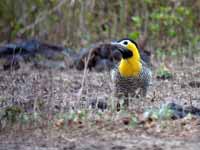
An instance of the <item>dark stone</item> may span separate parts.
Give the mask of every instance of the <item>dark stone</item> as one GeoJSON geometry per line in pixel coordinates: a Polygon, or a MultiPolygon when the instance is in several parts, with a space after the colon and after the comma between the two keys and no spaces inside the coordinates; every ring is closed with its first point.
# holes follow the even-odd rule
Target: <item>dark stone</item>
{"type": "Polygon", "coordinates": [[[107,103],[104,101],[98,101],[97,108],[102,110],[102,111],[106,109],[107,109],[107,103]]]}
{"type": "Polygon", "coordinates": [[[75,142],[72,142],[68,143],[68,145],[64,147],[63,146],[63,150],[75,150],[76,149],[76,145],[75,142]]]}
{"type": "MultiPolygon", "coordinates": [[[[6,70],[12,68],[14,65],[14,69],[20,69],[20,61],[29,62],[33,63],[33,66],[37,68],[44,68],[65,69],[66,67],[71,68],[75,68],[79,70],[84,70],[87,61],[87,68],[90,70],[95,70],[99,72],[112,69],[120,60],[122,56],[120,52],[116,48],[116,47],[109,43],[105,43],[95,44],[88,48],[82,48],[78,54],[73,50],[59,46],[51,44],[44,43],[34,39],[29,40],[21,40],[16,43],[10,43],[0,47],[0,58],[15,58],[14,60],[10,59],[3,65],[3,69],[6,70]],[[22,59],[18,60],[17,56],[23,57],[22,59]]],[[[141,51],[142,59],[146,60],[150,59],[150,52],[141,51]]]]}
{"type": "Polygon", "coordinates": [[[125,150],[127,148],[124,146],[120,145],[116,145],[111,148],[113,150],[125,150]]]}
{"type": "Polygon", "coordinates": [[[89,101],[89,105],[94,109],[97,108],[102,110],[102,111],[106,109],[107,109],[107,104],[106,100],[100,99],[97,101],[97,99],[92,99],[89,101]]]}
{"type": "Polygon", "coordinates": [[[0,47],[0,58],[5,59],[6,57],[6,61],[3,65],[3,69],[6,70],[11,69],[9,68],[15,69],[19,69],[20,67],[20,63],[23,59],[24,62],[31,62],[33,63],[35,67],[43,68],[43,67],[59,69],[65,69],[66,67],[66,63],[70,61],[64,57],[66,57],[70,58],[70,56],[68,55],[72,55],[72,50],[64,48],[64,47],[51,44],[43,43],[37,40],[33,39],[31,40],[24,40],[17,43],[11,43],[0,47]],[[65,54],[69,52],[70,54],[65,54]]]}
{"type": "Polygon", "coordinates": [[[94,45],[90,48],[85,49],[81,49],[81,50],[78,57],[76,57],[74,62],[75,66],[78,70],[83,70],[85,67],[86,60],[89,59],[88,62],[87,69],[88,67],[91,71],[94,67],[95,70],[101,72],[99,71],[110,70],[112,67],[113,69],[114,64],[116,64],[116,59],[120,60],[121,56],[122,55],[118,52],[116,52],[116,48],[110,44],[108,43],[104,43],[106,44],[100,44],[94,45]],[[112,52],[115,51],[115,53],[112,52]],[[90,54],[90,58],[89,56],[90,54]]]}
{"type": "Polygon", "coordinates": [[[95,69],[97,72],[101,72],[105,70],[110,70],[110,67],[111,69],[114,65],[115,64],[108,59],[100,59],[96,62],[95,69]]]}
{"type": "Polygon", "coordinates": [[[8,69],[16,70],[20,68],[19,58],[18,60],[18,58],[14,56],[13,58],[9,58],[11,57],[7,58],[7,59],[5,63],[3,65],[3,70],[10,70],[8,69]]]}
{"type": "Polygon", "coordinates": [[[92,99],[89,101],[89,104],[94,110],[96,107],[97,100],[96,99],[92,99]]]}
{"type": "Polygon", "coordinates": [[[148,64],[152,63],[151,62],[151,52],[144,50],[140,50],[140,53],[142,60],[148,64]]]}
{"type": "Polygon", "coordinates": [[[102,44],[100,48],[99,47],[100,53],[100,57],[104,59],[107,59],[111,56],[112,52],[111,54],[112,48],[110,45],[111,44],[102,44]]]}
{"type": "Polygon", "coordinates": [[[115,62],[116,61],[120,61],[121,57],[122,57],[120,52],[117,50],[113,50],[112,55],[112,56],[115,62]]]}
{"type": "Polygon", "coordinates": [[[200,117],[200,109],[196,107],[192,106],[188,106],[184,108],[182,108],[184,107],[180,105],[175,103],[170,103],[166,106],[173,111],[172,119],[178,119],[183,118],[189,114],[189,113],[193,115],[198,116],[200,117]]]}
{"type": "Polygon", "coordinates": [[[184,111],[183,107],[181,105],[174,103],[170,103],[166,106],[173,111],[172,118],[173,119],[179,119],[185,117],[187,115],[184,111]]]}
{"type": "Polygon", "coordinates": [[[190,83],[189,81],[189,86],[191,86],[193,88],[200,88],[200,81],[191,81],[190,83]]]}
{"type": "Polygon", "coordinates": [[[170,103],[166,106],[169,108],[173,110],[182,111],[183,111],[183,107],[181,105],[171,102],[173,103],[170,103]]]}
{"type": "Polygon", "coordinates": [[[187,106],[189,107],[185,107],[184,110],[184,111],[186,114],[191,113],[193,115],[200,116],[200,109],[196,107],[192,106],[187,106]]]}
{"type": "Polygon", "coordinates": [[[0,48],[0,57],[7,55],[9,55],[22,54],[20,55],[27,53],[31,55],[34,55],[39,48],[41,44],[39,41],[35,40],[26,40],[28,41],[24,41],[20,43],[14,43],[16,44],[12,43],[8,44],[1,47],[0,48]]]}

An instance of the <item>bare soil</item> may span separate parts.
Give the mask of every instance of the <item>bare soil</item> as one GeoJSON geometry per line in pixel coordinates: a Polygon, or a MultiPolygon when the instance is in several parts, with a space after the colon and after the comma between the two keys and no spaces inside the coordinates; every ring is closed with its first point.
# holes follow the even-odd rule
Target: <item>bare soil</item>
{"type": "MultiPolygon", "coordinates": [[[[91,120],[87,119],[78,124],[55,126],[56,119],[48,123],[42,120],[43,124],[38,125],[22,126],[17,123],[11,127],[2,127],[0,134],[0,149],[5,150],[10,150],[14,149],[19,150],[56,150],[58,149],[67,150],[131,150],[135,149],[140,150],[168,150],[172,149],[181,150],[185,149],[190,150],[199,150],[200,144],[200,118],[196,117],[186,118],[175,120],[161,120],[146,122],[135,126],[125,125],[123,121],[119,116],[112,119],[95,119],[91,120]]],[[[89,110],[89,103],[96,99],[108,102],[108,110],[113,99],[112,88],[112,84],[110,80],[110,76],[108,72],[101,73],[72,70],[63,71],[34,69],[27,65],[16,71],[5,71],[0,73],[0,88],[1,106],[2,108],[12,104],[14,102],[23,105],[24,111],[33,112],[36,110],[32,107],[36,101],[42,103],[41,108],[41,112],[53,114],[68,112],[72,108],[76,110],[83,108],[89,110]]],[[[142,99],[136,99],[132,101],[130,111],[134,112],[139,116],[144,111],[149,108],[155,107],[159,107],[163,104],[174,102],[181,105],[186,106],[192,105],[196,107],[200,108],[200,88],[190,86],[190,82],[199,81],[200,77],[200,60],[198,56],[194,61],[183,59],[179,62],[173,63],[169,60],[168,67],[173,74],[173,78],[168,80],[160,80],[156,79],[156,73],[154,73],[153,84],[149,89],[147,97],[142,99]]],[[[111,116],[119,115],[115,112],[111,116]]],[[[102,114],[109,114],[109,111],[102,114]]],[[[154,64],[154,68],[158,67],[154,64]]]]}

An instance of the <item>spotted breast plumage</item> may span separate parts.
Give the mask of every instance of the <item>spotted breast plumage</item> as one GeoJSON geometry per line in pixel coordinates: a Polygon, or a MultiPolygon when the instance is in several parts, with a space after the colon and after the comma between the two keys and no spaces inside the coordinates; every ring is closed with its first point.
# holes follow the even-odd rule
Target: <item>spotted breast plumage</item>
{"type": "Polygon", "coordinates": [[[141,71],[137,77],[124,77],[120,75],[120,72],[119,72],[117,67],[114,68],[111,72],[111,77],[114,84],[114,90],[115,96],[124,95],[128,95],[132,97],[136,96],[136,93],[135,93],[138,88],[140,88],[141,92],[141,96],[146,96],[147,90],[148,86],[149,87],[152,74],[150,69],[146,66],[144,65],[146,65],[143,61],[143,66],[141,71]]]}

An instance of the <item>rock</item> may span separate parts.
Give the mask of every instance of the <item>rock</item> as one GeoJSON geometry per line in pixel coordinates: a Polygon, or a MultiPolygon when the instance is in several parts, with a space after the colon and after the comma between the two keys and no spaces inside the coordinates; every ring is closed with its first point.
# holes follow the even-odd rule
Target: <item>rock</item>
{"type": "Polygon", "coordinates": [[[172,112],[172,119],[179,119],[185,117],[187,115],[184,110],[182,106],[178,104],[174,103],[171,103],[167,104],[167,107],[172,110],[173,114],[172,112]]]}
{"type": "MultiPolygon", "coordinates": [[[[63,69],[70,68],[75,68],[79,70],[84,70],[87,61],[87,68],[90,70],[94,70],[99,72],[112,69],[121,59],[121,53],[117,50],[115,46],[111,45],[110,43],[106,43],[94,44],[88,48],[82,48],[78,54],[76,52],[68,48],[64,48],[64,47],[51,44],[44,43],[34,39],[29,40],[22,40],[16,43],[11,43],[0,47],[0,58],[8,58],[5,64],[3,64],[3,69],[6,70],[11,68],[18,69],[20,68],[20,63],[21,61],[34,63],[34,67],[45,68],[63,69]],[[14,61],[9,58],[15,58],[14,61]],[[18,59],[19,55],[22,59],[18,59]]],[[[150,52],[141,51],[142,59],[146,61],[146,62],[150,61],[150,52]]]]}
{"type": "Polygon", "coordinates": [[[0,47],[0,58],[7,60],[2,64],[4,70],[11,69],[9,68],[15,69],[19,69],[20,67],[20,63],[21,61],[33,63],[35,67],[39,67],[59,69],[65,69],[65,68],[70,66],[72,61],[72,59],[67,59],[73,57],[74,54],[71,49],[64,48],[64,47],[51,44],[43,43],[37,40],[33,39],[31,40],[25,40],[15,43],[6,44],[6,45],[0,47]]]}
{"type": "Polygon", "coordinates": [[[143,116],[144,120],[148,120],[150,119],[154,120],[163,119],[180,119],[185,117],[189,114],[194,115],[200,117],[200,109],[196,107],[192,106],[186,107],[185,108],[182,106],[178,104],[172,102],[162,106],[161,108],[156,108],[148,110],[143,113],[143,116]]]}
{"type": "Polygon", "coordinates": [[[96,106],[97,100],[95,99],[90,99],[89,102],[89,106],[91,106],[91,108],[95,109],[97,105],[96,106]]]}
{"type": "Polygon", "coordinates": [[[114,150],[123,150],[127,149],[127,147],[122,145],[114,145],[114,147],[113,145],[111,149],[114,150]]]}
{"type": "Polygon", "coordinates": [[[24,60],[23,59],[21,56],[17,55],[13,56],[11,56],[6,58],[3,64],[3,70],[10,70],[8,69],[16,70],[20,68],[20,61],[24,60]]]}
{"type": "Polygon", "coordinates": [[[87,69],[88,67],[91,71],[94,68],[95,71],[101,71],[108,70],[112,69],[117,62],[121,59],[121,54],[117,51],[116,50],[115,46],[112,45],[108,43],[102,43],[91,47],[91,48],[86,49],[82,49],[78,57],[76,57],[75,62],[75,67],[79,70],[83,70],[85,66],[85,60],[89,59],[87,69]],[[88,58],[89,56],[90,53],[90,58],[88,58]]]}
{"type": "Polygon", "coordinates": [[[183,107],[181,105],[171,102],[173,103],[168,103],[167,106],[169,109],[180,111],[182,112],[183,111],[183,107]]]}
{"type": "Polygon", "coordinates": [[[194,116],[199,116],[200,118],[200,109],[196,107],[192,106],[190,106],[184,107],[178,104],[174,103],[170,103],[166,106],[169,106],[167,107],[173,111],[173,114],[172,118],[175,119],[183,118],[189,114],[196,115],[194,116]]]}
{"type": "Polygon", "coordinates": [[[102,98],[98,99],[98,102],[97,99],[93,99],[89,100],[89,107],[90,105],[93,109],[97,108],[102,110],[103,112],[106,108],[107,110],[107,103],[105,99],[100,99],[102,98]]]}
{"type": "Polygon", "coordinates": [[[100,57],[104,59],[109,59],[109,58],[112,54],[112,49],[111,45],[107,44],[102,44],[99,48],[99,50],[97,49],[99,52],[100,57]]]}
{"type": "Polygon", "coordinates": [[[189,86],[193,88],[200,88],[200,81],[191,81],[190,83],[189,81],[189,86]]]}
{"type": "Polygon", "coordinates": [[[112,57],[114,60],[114,62],[118,62],[121,58],[122,57],[120,52],[116,50],[112,51],[112,57]]]}
{"type": "Polygon", "coordinates": [[[63,147],[63,150],[75,150],[76,148],[76,143],[74,141],[70,141],[67,145],[68,146],[63,147]]]}
{"type": "Polygon", "coordinates": [[[0,48],[0,57],[2,57],[8,55],[13,55],[18,54],[22,55],[25,54],[34,55],[36,52],[37,51],[39,50],[41,43],[39,41],[35,40],[26,40],[28,41],[23,41],[19,43],[13,43],[7,44],[1,47],[0,48]]]}
{"type": "Polygon", "coordinates": [[[140,50],[140,54],[143,61],[144,61],[148,64],[151,64],[151,52],[146,50],[140,50]]]}
{"type": "Polygon", "coordinates": [[[109,69],[114,67],[114,63],[108,59],[99,59],[96,63],[95,68],[94,66],[94,70],[98,72],[103,72],[101,71],[108,70],[106,71],[111,70],[109,69]]]}
{"type": "Polygon", "coordinates": [[[192,106],[188,106],[184,108],[184,112],[187,114],[189,114],[189,113],[193,115],[198,116],[200,117],[200,109],[196,107],[192,106]]]}
{"type": "Polygon", "coordinates": [[[104,101],[98,101],[97,108],[102,110],[102,111],[106,109],[107,109],[107,103],[104,101]]]}
{"type": "MultiPolygon", "coordinates": [[[[100,71],[109,70],[113,68],[120,60],[121,58],[121,54],[114,45],[113,45],[109,43],[101,43],[99,44],[93,45],[89,48],[80,50],[79,56],[74,59],[75,68],[76,68],[79,70],[83,70],[85,67],[85,60],[89,59],[87,68],[91,70],[94,68],[94,70],[100,72],[100,71]],[[89,56],[90,54],[90,58],[88,58],[89,56]]],[[[143,60],[149,64],[150,64],[150,60],[151,54],[149,51],[146,51],[140,50],[141,56],[143,60]]]]}

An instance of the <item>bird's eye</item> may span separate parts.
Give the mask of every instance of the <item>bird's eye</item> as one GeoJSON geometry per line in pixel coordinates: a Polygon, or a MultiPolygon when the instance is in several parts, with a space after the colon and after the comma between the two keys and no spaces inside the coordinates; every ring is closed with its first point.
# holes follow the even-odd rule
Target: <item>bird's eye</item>
{"type": "Polygon", "coordinates": [[[124,41],[123,44],[126,45],[129,43],[126,41],[124,41]]]}

